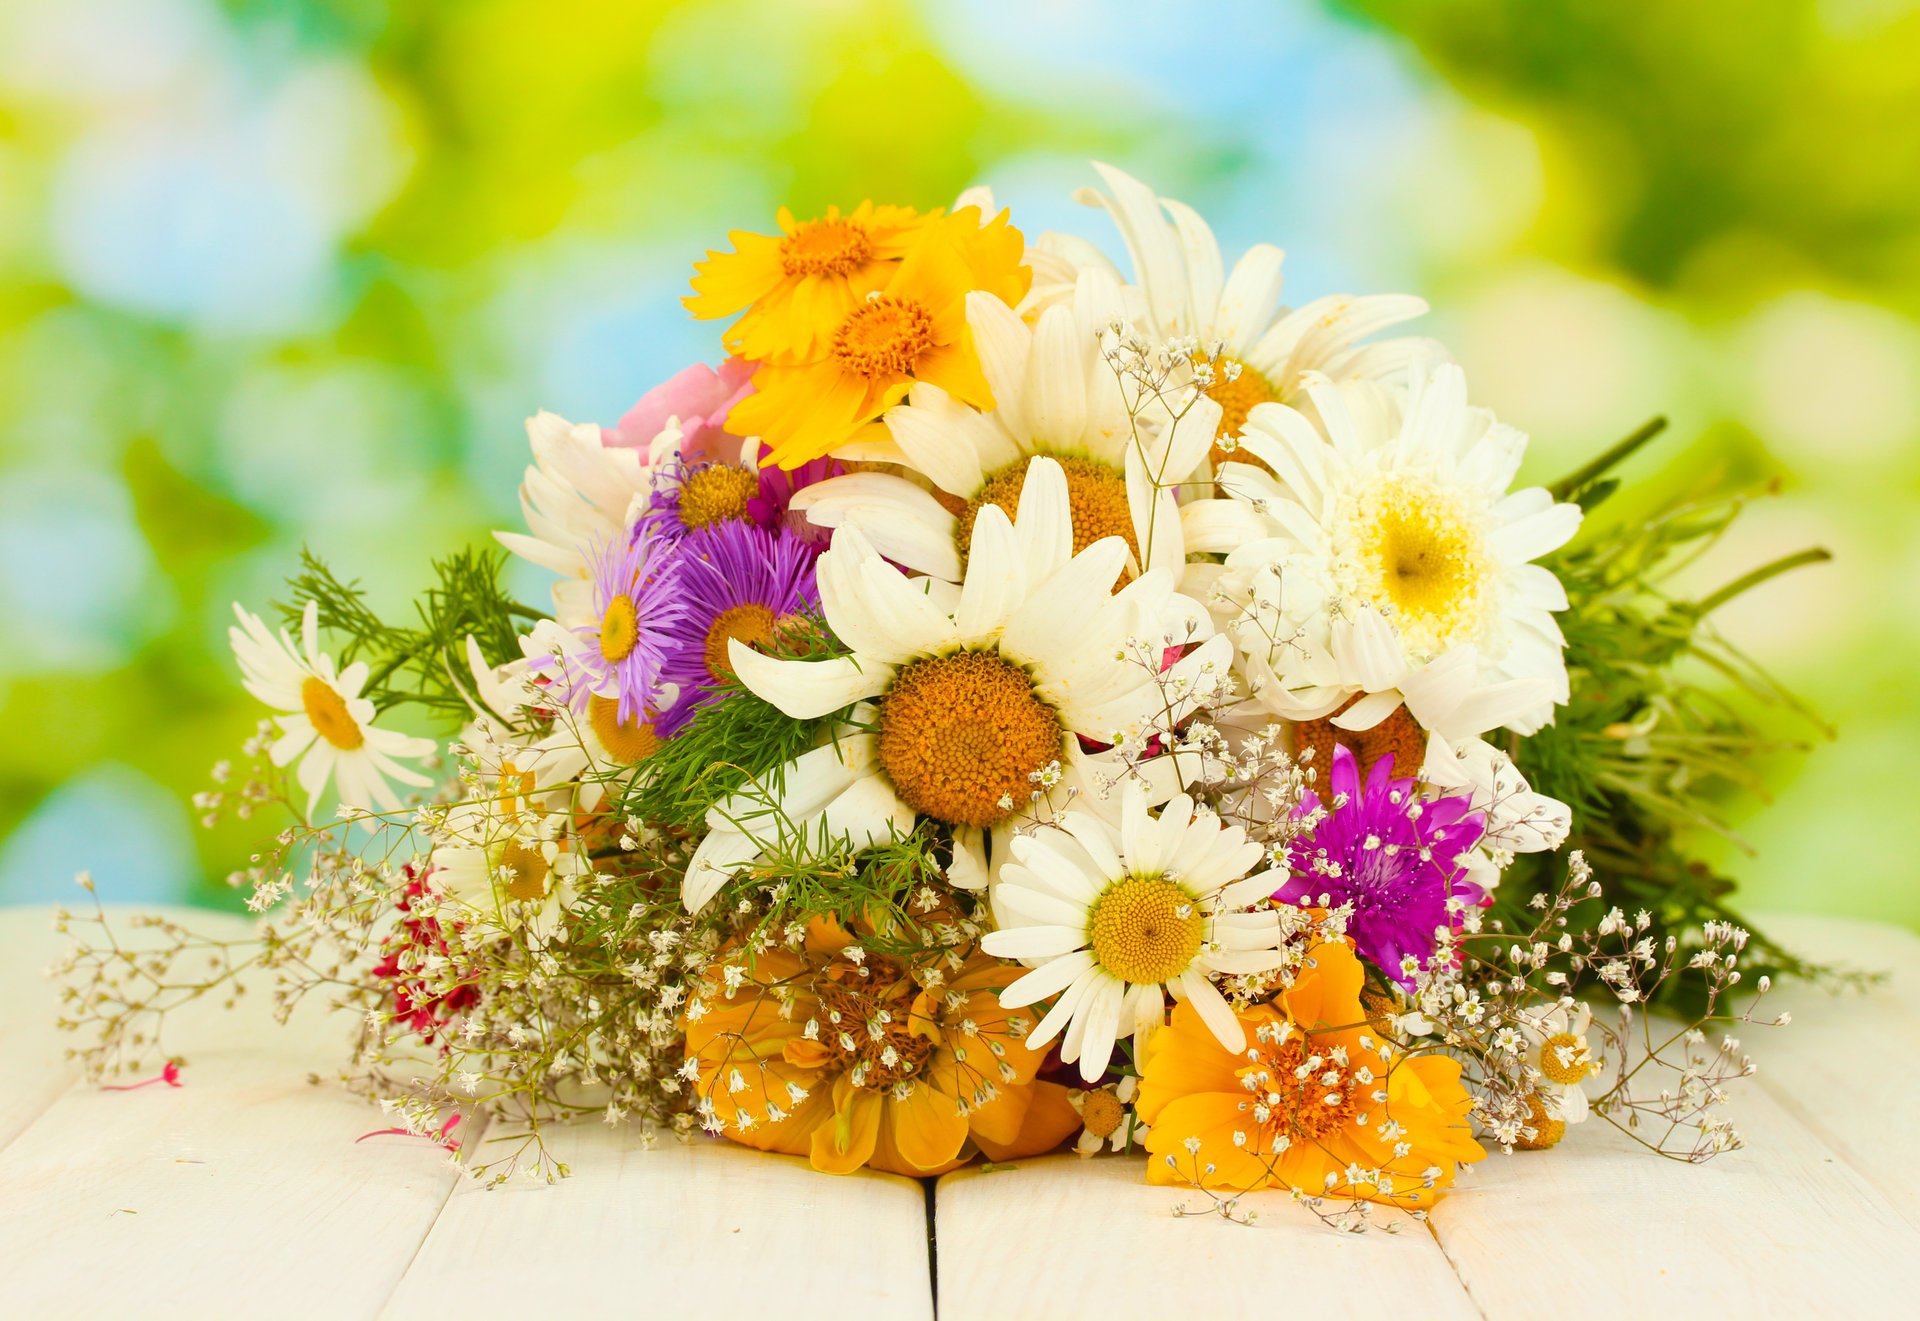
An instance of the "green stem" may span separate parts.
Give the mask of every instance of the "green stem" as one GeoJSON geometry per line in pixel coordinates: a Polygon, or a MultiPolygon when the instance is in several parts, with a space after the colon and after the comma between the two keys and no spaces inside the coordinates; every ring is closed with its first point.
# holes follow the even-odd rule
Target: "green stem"
{"type": "Polygon", "coordinates": [[[1802,566],[1831,561],[1832,553],[1822,547],[1813,547],[1781,558],[1751,571],[1697,602],[1691,609],[1695,617],[1702,617],[1748,591],[1782,574],[1802,566]]]}
{"type": "Polygon", "coordinates": [[[1656,416],[1594,459],[1571,474],[1550,485],[1548,489],[1556,500],[1563,500],[1586,487],[1654,438],[1667,428],[1668,420],[1663,416],[1656,416]]]}

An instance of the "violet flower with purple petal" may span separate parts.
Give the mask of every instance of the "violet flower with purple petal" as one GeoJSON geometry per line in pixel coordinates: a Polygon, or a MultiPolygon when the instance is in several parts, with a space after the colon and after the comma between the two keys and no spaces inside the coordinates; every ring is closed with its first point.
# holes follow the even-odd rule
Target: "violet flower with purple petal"
{"type": "Polygon", "coordinates": [[[1486,890],[1469,879],[1461,859],[1481,838],[1485,818],[1471,811],[1468,795],[1418,796],[1415,778],[1393,778],[1391,753],[1376,759],[1363,785],[1353,753],[1343,745],[1334,746],[1327,802],[1309,790],[1294,814],[1299,820],[1325,809],[1311,831],[1295,839],[1289,853],[1290,880],[1273,897],[1297,905],[1330,907],[1352,904],[1347,930],[1359,953],[1404,989],[1414,984],[1402,963],[1410,955],[1423,967],[1434,955],[1436,930],[1459,926],[1458,908],[1484,902],[1486,890]]]}
{"type": "Polygon", "coordinates": [[[643,520],[626,536],[609,541],[591,554],[593,604],[599,622],[573,628],[566,648],[555,658],[537,657],[531,668],[536,672],[559,668],[568,704],[582,710],[592,695],[617,699],[619,721],[636,720],[653,707],[667,658],[664,634],[686,611],[668,541],[643,520]]]}

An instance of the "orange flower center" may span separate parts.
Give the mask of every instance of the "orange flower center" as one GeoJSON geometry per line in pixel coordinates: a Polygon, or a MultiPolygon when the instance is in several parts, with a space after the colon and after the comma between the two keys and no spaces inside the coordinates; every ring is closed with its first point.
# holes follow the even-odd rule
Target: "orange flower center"
{"type": "Polygon", "coordinates": [[[651,724],[637,719],[619,720],[617,699],[594,695],[589,698],[588,711],[589,726],[611,759],[623,765],[631,765],[653,754],[658,749],[659,741],[651,724]]]}
{"type": "MultiPolygon", "coordinates": [[[[1223,448],[1219,440],[1237,436],[1244,427],[1253,408],[1260,404],[1282,401],[1282,393],[1266,376],[1243,362],[1224,356],[1213,361],[1214,383],[1205,393],[1222,407],[1222,416],[1216,431],[1216,440],[1210,455],[1215,466],[1230,459],[1258,463],[1251,455],[1223,448]],[[1228,380],[1229,366],[1238,366],[1238,373],[1228,380]]],[[[1196,365],[1208,360],[1196,357],[1196,365]]]]}
{"type": "Polygon", "coordinates": [[[817,275],[840,277],[848,275],[870,259],[872,248],[871,238],[863,227],[850,219],[832,218],[805,221],[779,243],[780,257],[784,273],[790,277],[817,275]]]}
{"type": "Polygon", "coordinates": [[[304,712],[319,736],[335,747],[348,752],[364,745],[364,733],[348,711],[346,700],[321,678],[310,676],[302,681],[301,695],[304,712]]]}
{"type": "Polygon", "coordinates": [[[757,646],[773,638],[778,630],[778,621],[770,608],[760,604],[748,602],[733,606],[720,612],[709,627],[704,644],[703,659],[709,672],[718,683],[733,678],[728,649],[730,641],[737,639],[747,646],[757,646]]]}
{"type": "Polygon", "coordinates": [[[871,955],[861,964],[838,958],[816,978],[813,989],[821,1007],[810,1027],[826,1052],[825,1068],[847,1073],[853,1086],[883,1091],[914,1077],[931,1057],[936,1042],[910,1028],[917,987],[896,961],[871,955]]]}
{"type": "Polygon", "coordinates": [[[545,898],[551,869],[545,855],[538,846],[531,846],[510,839],[502,848],[497,870],[508,896],[517,901],[536,902],[545,898]]]}
{"type": "Polygon", "coordinates": [[[910,375],[921,356],[934,346],[934,322],[931,313],[917,301],[875,293],[850,314],[835,333],[831,349],[836,360],[849,371],[872,380],[910,375]]]}
{"type": "Polygon", "coordinates": [[[1125,1116],[1125,1107],[1112,1090],[1103,1088],[1086,1093],[1082,1103],[1081,1118],[1086,1132],[1097,1138],[1105,1139],[1117,1131],[1125,1116]]]}
{"type": "MultiPolygon", "coordinates": [[[[1138,560],[1139,552],[1123,473],[1108,464],[1080,456],[1053,456],[1062,468],[1068,489],[1074,554],[1080,553],[1095,542],[1109,536],[1121,537],[1138,560]]],[[[976,495],[957,511],[956,541],[963,558],[967,551],[978,512],[987,505],[996,505],[1011,518],[1015,515],[1031,461],[1028,457],[989,476],[976,495]]]]}
{"type": "Polygon", "coordinates": [[[1035,774],[1062,756],[1065,732],[1056,713],[1038,697],[1026,672],[997,655],[983,651],[919,660],[901,670],[882,700],[878,760],[901,799],[916,811],[949,824],[989,827],[1002,823],[1031,798],[1035,774]]]}
{"type": "Polygon", "coordinates": [[[758,477],[752,472],[736,465],[714,464],[696,470],[688,475],[681,488],[680,507],[682,520],[690,530],[722,522],[745,520],[748,516],[748,503],[758,492],[758,477]]]}
{"type": "Polygon", "coordinates": [[[1344,1065],[1329,1047],[1288,1023],[1278,1030],[1265,1028],[1245,1052],[1247,1063],[1235,1071],[1248,1095],[1239,1105],[1261,1126],[1261,1151],[1271,1150],[1271,1139],[1282,1135],[1291,1142],[1320,1143],[1352,1123],[1369,1091],[1384,1085],[1379,1077],[1363,1084],[1355,1071],[1373,1062],[1371,1056],[1349,1057],[1344,1065]]]}
{"type": "Polygon", "coordinates": [[[1362,775],[1383,755],[1393,754],[1393,774],[1402,777],[1418,777],[1426,756],[1427,734],[1401,705],[1386,720],[1365,731],[1350,731],[1336,726],[1332,719],[1353,704],[1351,700],[1328,716],[1300,722],[1293,727],[1294,752],[1313,751],[1312,763],[1319,785],[1327,785],[1336,744],[1351,750],[1362,775]]]}
{"type": "Polygon", "coordinates": [[[620,662],[630,655],[637,644],[639,635],[636,609],[631,599],[624,594],[614,596],[607,606],[602,619],[599,646],[604,659],[611,663],[620,662]]]}
{"type": "Polygon", "coordinates": [[[1118,979],[1132,984],[1151,985],[1175,980],[1190,967],[1203,942],[1207,922],[1194,899],[1183,888],[1161,876],[1126,876],[1109,884],[1095,901],[1088,920],[1088,943],[1099,966],[1118,979]]]}

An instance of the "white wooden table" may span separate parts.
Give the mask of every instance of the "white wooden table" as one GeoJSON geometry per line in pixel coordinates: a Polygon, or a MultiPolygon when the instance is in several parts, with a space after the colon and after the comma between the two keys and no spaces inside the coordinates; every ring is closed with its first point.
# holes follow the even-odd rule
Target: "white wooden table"
{"type": "Polygon", "coordinates": [[[559,1142],[575,1177],[558,1185],[488,1192],[460,1178],[426,1141],[355,1138],[386,1123],[366,1102],[305,1080],[338,1057],[324,1020],[274,1030],[263,1009],[186,1020],[174,1045],[192,1055],[183,1087],[104,1093],[77,1083],[51,1026],[53,991],[38,975],[62,947],[43,910],[0,911],[0,1321],[278,1318],[695,1317],[932,1317],[965,1318],[1400,1317],[1404,1318],[1912,1316],[1920,1271],[1920,938],[1885,927],[1804,917],[1770,923],[1808,952],[1895,971],[1886,989],[1838,998],[1798,986],[1775,990],[1795,1025],[1748,1037],[1762,1072],[1735,1102],[1750,1148],[1696,1168],[1640,1154],[1597,1121],[1552,1153],[1489,1157],[1436,1213],[1430,1232],[1339,1236],[1281,1197],[1253,1198],[1258,1224],[1171,1215],[1178,1193],[1142,1185],[1137,1162],[1059,1156],[949,1175],[932,1188],[893,1175],[817,1176],[799,1162],[704,1140],[643,1150],[631,1132],[582,1125],[559,1142]]]}

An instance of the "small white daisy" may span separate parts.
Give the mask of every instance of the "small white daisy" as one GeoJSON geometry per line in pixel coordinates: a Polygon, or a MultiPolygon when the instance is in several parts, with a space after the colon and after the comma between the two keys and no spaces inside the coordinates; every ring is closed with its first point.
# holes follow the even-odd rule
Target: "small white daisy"
{"type": "Polygon", "coordinates": [[[1149,1127],[1138,1118],[1134,1105],[1140,1079],[1130,1074],[1115,1084],[1087,1089],[1068,1089],[1068,1100],[1082,1121],[1082,1131],[1073,1148],[1079,1156],[1092,1156],[1103,1150],[1122,1152],[1143,1145],[1149,1127]]]}
{"type": "Polygon", "coordinates": [[[430,875],[436,888],[475,919],[505,930],[527,929],[545,939],[557,930],[582,881],[594,871],[583,844],[571,835],[568,815],[528,810],[525,798],[507,798],[459,805],[450,811],[436,836],[430,875]]]}
{"type": "Polygon", "coordinates": [[[331,778],[342,804],[356,809],[398,811],[403,807],[388,780],[416,787],[428,787],[431,779],[399,764],[398,759],[420,759],[435,751],[434,741],[374,727],[374,703],[360,696],[369,674],[366,664],[358,661],[337,672],[332,658],[317,648],[317,605],[310,601],[303,614],[302,643],[299,649],[283,628],[276,637],[259,617],[234,604],[239,626],[229,628],[229,637],[247,692],[279,713],[272,718],[282,734],[269,749],[274,765],[284,767],[298,759],[297,781],[309,797],[309,818],[331,778]]]}

